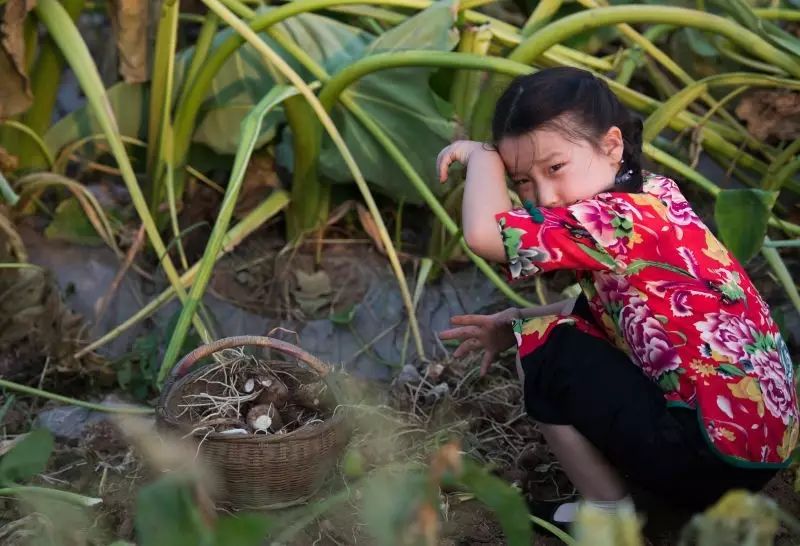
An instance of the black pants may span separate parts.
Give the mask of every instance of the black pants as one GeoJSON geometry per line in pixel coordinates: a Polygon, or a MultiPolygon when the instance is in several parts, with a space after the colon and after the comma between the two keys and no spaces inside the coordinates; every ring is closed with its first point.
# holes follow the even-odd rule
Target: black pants
{"type": "MultiPolygon", "coordinates": [[[[608,342],[585,333],[570,325],[560,325],[554,329],[545,344],[521,360],[524,373],[524,392],[526,412],[534,419],[543,423],[572,425],[582,434],[630,481],[671,503],[692,510],[700,510],[713,503],[729,489],[742,488],[758,491],[777,473],[775,469],[752,469],[733,466],[711,452],[698,421],[697,412],[691,409],[667,406],[662,390],[632,363],[627,355],[608,342]]],[[[580,298],[574,312],[592,320],[585,300],[580,298]]]]}

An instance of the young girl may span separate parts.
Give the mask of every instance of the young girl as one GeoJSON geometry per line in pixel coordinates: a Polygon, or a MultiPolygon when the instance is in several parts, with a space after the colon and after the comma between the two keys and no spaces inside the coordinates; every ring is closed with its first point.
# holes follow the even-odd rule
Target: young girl
{"type": "MultiPolygon", "coordinates": [[[[765,304],[739,263],[699,219],[672,179],[641,171],[641,127],[602,81],[577,68],[553,68],[515,79],[497,103],[492,126],[493,145],[461,140],[442,150],[436,163],[443,182],[450,164],[456,161],[468,167],[463,202],[463,234],[471,250],[488,260],[507,263],[510,280],[557,269],[574,269],[583,292],[578,299],[530,309],[510,309],[491,316],[458,316],[451,319],[455,327],[440,334],[443,339],[463,339],[454,356],[484,349],[483,374],[499,352],[517,344],[526,411],[539,425],[546,441],[584,500],[610,511],[630,502],[627,483],[635,484],[685,508],[699,511],[733,488],[760,489],[787,462],[798,441],[798,404],[789,352],[765,304]],[[526,208],[512,208],[504,179],[507,172],[526,208]]],[[[574,518],[575,503],[565,503],[540,514],[565,527],[574,518]]]]}

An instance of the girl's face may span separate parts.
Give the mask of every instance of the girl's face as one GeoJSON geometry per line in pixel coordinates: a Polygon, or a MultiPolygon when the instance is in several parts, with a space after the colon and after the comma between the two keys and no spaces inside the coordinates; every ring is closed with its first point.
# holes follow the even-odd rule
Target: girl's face
{"type": "Polygon", "coordinates": [[[503,138],[498,144],[498,151],[504,163],[515,190],[523,201],[529,200],[539,206],[548,207],[561,207],[571,205],[577,201],[590,198],[600,193],[613,189],[615,176],[619,170],[624,146],[620,129],[612,126],[596,146],[585,140],[570,141],[557,129],[538,129],[520,136],[503,138]]]}

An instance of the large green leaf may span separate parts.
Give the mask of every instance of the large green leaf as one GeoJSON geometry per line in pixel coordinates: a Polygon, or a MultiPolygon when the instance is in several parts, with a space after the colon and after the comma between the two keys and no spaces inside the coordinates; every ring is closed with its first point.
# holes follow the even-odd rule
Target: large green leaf
{"type": "MultiPolygon", "coordinates": [[[[122,82],[109,87],[106,91],[110,105],[116,119],[120,134],[126,137],[143,138],[146,128],[147,89],[141,84],[130,84],[122,82]]],[[[44,137],[44,142],[54,157],[65,145],[90,136],[102,134],[102,129],[89,108],[85,106],[74,111],[57,122],[47,131],[44,137]]]]}
{"type": "MultiPolygon", "coordinates": [[[[205,144],[218,153],[233,154],[237,149],[241,122],[252,108],[275,84],[275,80],[267,69],[262,58],[248,43],[231,55],[213,79],[211,93],[203,105],[199,122],[193,137],[194,142],[205,144]]],[[[297,15],[275,26],[294,39],[298,45],[318,63],[329,70],[336,69],[346,64],[354,56],[358,56],[372,39],[370,35],[359,29],[316,14],[308,13],[297,15]]],[[[265,118],[256,146],[260,147],[274,137],[277,124],[283,119],[283,107],[278,107],[265,118]]],[[[267,35],[263,33],[259,36],[275,50],[307,81],[312,79],[310,74],[267,35]]],[[[176,59],[176,71],[180,78],[188,67],[193,49],[187,49],[176,59]]],[[[216,35],[212,48],[228,38],[232,30],[228,29],[216,35]]]]}
{"type": "MultiPolygon", "coordinates": [[[[436,177],[433,158],[454,137],[455,125],[451,115],[443,115],[442,105],[431,89],[428,81],[432,70],[427,68],[398,68],[371,74],[356,83],[346,92],[397,144],[416,171],[431,182],[431,189],[436,193],[442,191],[436,177]]],[[[334,109],[334,118],[366,179],[394,198],[402,197],[413,203],[421,202],[417,193],[400,170],[366,129],[341,104],[334,109]]],[[[456,44],[457,36],[453,30],[453,15],[448,3],[437,3],[385,33],[372,42],[363,55],[408,49],[450,51],[456,44]]],[[[325,139],[321,160],[321,173],[337,181],[349,181],[352,176],[330,140],[325,139]]]]}
{"type": "Polygon", "coordinates": [[[494,512],[505,533],[505,543],[511,546],[523,546],[531,544],[533,535],[529,521],[529,514],[527,506],[520,491],[513,488],[508,483],[493,475],[473,461],[465,458],[463,462],[463,471],[458,480],[463,484],[475,495],[478,500],[494,512]]]}
{"type": "Polygon", "coordinates": [[[102,245],[103,241],[87,217],[86,213],[74,196],[60,202],[55,211],[55,216],[45,230],[45,234],[49,239],[60,240],[83,245],[94,246],[102,245]]]}
{"type": "Polygon", "coordinates": [[[44,471],[54,446],[53,437],[47,429],[35,429],[28,434],[0,459],[0,482],[4,483],[17,482],[26,480],[44,471]]]}
{"type": "Polygon", "coordinates": [[[723,242],[737,258],[740,262],[745,263],[751,259],[759,250],[763,243],[771,210],[778,196],[778,192],[749,189],[723,190],[716,198],[715,211],[715,218],[720,236],[723,242]]]}
{"type": "MultiPolygon", "coordinates": [[[[260,56],[249,44],[245,44],[230,56],[213,79],[210,94],[203,103],[193,141],[208,146],[218,154],[234,154],[237,148],[240,124],[249,111],[276,84],[260,56]]],[[[337,70],[362,54],[374,37],[362,30],[316,14],[307,13],[295,16],[275,26],[295,39],[302,49],[329,71],[337,70]]],[[[108,88],[107,93],[122,136],[145,138],[147,119],[148,88],[144,85],[120,83],[108,88]]],[[[64,117],[46,133],[45,142],[54,155],[66,144],[102,132],[89,109],[82,107],[64,117]]],[[[193,46],[182,51],[175,57],[175,93],[182,87],[194,50],[193,46]]],[[[259,147],[274,137],[277,123],[284,119],[280,106],[265,119],[257,145],[259,147]]],[[[260,37],[281,54],[304,79],[311,80],[310,74],[263,32],[260,37]]],[[[212,49],[228,38],[233,30],[227,28],[215,36],[212,49]]]]}
{"type": "Polygon", "coordinates": [[[159,546],[163,545],[180,546],[194,546],[201,545],[212,546],[213,531],[205,525],[193,495],[193,486],[181,475],[168,475],[141,489],[137,499],[136,523],[137,543],[143,546],[159,546]]]}

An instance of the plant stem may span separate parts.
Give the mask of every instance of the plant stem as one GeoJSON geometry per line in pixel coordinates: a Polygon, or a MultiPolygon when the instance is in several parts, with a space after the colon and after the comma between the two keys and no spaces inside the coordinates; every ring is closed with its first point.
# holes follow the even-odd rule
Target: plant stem
{"type": "MultiPolygon", "coordinates": [[[[0,121],[0,125],[15,129],[23,133],[30,138],[31,142],[33,142],[39,150],[46,161],[48,168],[52,168],[54,163],[54,159],[48,147],[34,129],[23,123],[13,120],[0,121]]],[[[22,151],[20,154],[24,161],[26,151],[22,151]]]]}
{"type": "Polygon", "coordinates": [[[0,496],[15,496],[28,494],[32,494],[50,497],[53,499],[79,505],[86,507],[90,507],[102,503],[102,499],[90,497],[71,492],[42,487],[17,485],[16,486],[0,488],[0,496]]]}
{"type": "Polygon", "coordinates": [[[654,112],[645,121],[643,133],[643,142],[650,142],[669,124],[670,120],[689,107],[694,100],[706,94],[710,88],[715,87],[744,85],[749,86],[772,87],[783,87],[791,89],[800,89],[800,81],[753,73],[728,73],[711,76],[690,84],[666,101],[654,112]]]}
{"type": "Polygon", "coordinates": [[[261,129],[264,116],[286,99],[298,93],[294,88],[279,85],[272,88],[241,122],[241,142],[238,148],[225,194],[213,228],[200,263],[196,278],[192,286],[188,300],[184,305],[169,342],[158,377],[158,383],[160,387],[178,357],[178,353],[183,345],[192,317],[204,293],[223,243],[224,237],[235,207],[248,165],[261,129]]]}
{"type": "MultiPolygon", "coordinates": [[[[31,91],[35,99],[29,110],[25,112],[22,121],[37,136],[45,133],[52,123],[53,113],[61,80],[64,60],[57,47],[50,38],[44,38],[40,43],[38,55],[30,75],[31,85],[31,91]]],[[[62,5],[73,22],[84,9],[85,0],[63,0],[62,5]]],[[[20,147],[20,154],[24,165],[35,165],[31,156],[33,151],[27,144],[20,147]]],[[[52,166],[50,150],[45,151],[39,146],[50,166],[52,166]]]]}
{"type": "MultiPolygon", "coordinates": [[[[728,19],[696,10],[667,6],[636,5],[626,6],[600,7],[574,14],[558,20],[546,26],[527,39],[514,50],[508,59],[528,65],[533,64],[539,56],[557,43],[561,43],[574,35],[598,28],[622,23],[631,24],[646,23],[657,24],[661,23],[692,27],[724,36],[734,43],[767,61],[784,69],[795,77],[800,76],[800,63],[790,55],[778,49],[754,33],[728,19]]],[[[473,138],[483,140],[487,134],[492,108],[496,98],[496,93],[484,93],[476,106],[474,117],[473,138]]],[[[495,79],[489,87],[497,88],[503,83],[503,79],[495,79]]]]}
{"type": "MultiPolygon", "coordinates": [[[[148,237],[156,253],[160,258],[164,270],[182,302],[186,299],[186,292],[180,283],[179,276],[167,252],[157,227],[151,215],[119,134],[119,130],[98,72],[86,45],[74,24],[57,0],[39,0],[35,8],[37,14],[64,55],[80,83],[89,105],[108,140],[112,152],[118,164],[121,174],[132,200],[134,207],[146,229],[148,237]]],[[[208,330],[198,317],[193,324],[203,340],[209,340],[208,330]]]]}
{"type": "MultiPolygon", "coordinates": [[[[643,144],[643,153],[653,160],[673,170],[688,180],[696,184],[713,196],[719,195],[721,188],[697,171],[686,164],[649,143],[643,144]]],[[[769,225],[782,230],[787,234],[796,235],[800,235],[800,225],[788,222],[778,219],[773,215],[769,220],[769,225]]]]}
{"type": "Polygon", "coordinates": [[[769,244],[771,240],[767,236],[761,249],[762,254],[772,269],[786,293],[789,299],[793,304],[797,312],[800,313],[800,295],[791,274],[776,248],[769,244]]]}
{"type": "Polygon", "coordinates": [[[82,401],[36,388],[31,387],[3,379],[0,379],[0,387],[9,389],[26,394],[56,401],[97,411],[113,413],[144,415],[153,413],[153,408],[147,408],[124,406],[112,406],[82,401]]]}
{"type": "Polygon", "coordinates": [[[577,544],[576,540],[568,534],[548,521],[542,519],[532,515],[530,515],[531,521],[536,525],[550,532],[563,542],[569,546],[576,546],[577,544]]]}
{"type": "Polygon", "coordinates": [[[561,7],[564,0],[540,0],[524,25],[521,31],[522,36],[527,37],[546,24],[561,7]]]}
{"type": "Polygon", "coordinates": [[[300,92],[306,99],[341,154],[353,176],[379,231],[381,240],[398,282],[402,297],[408,313],[408,318],[420,358],[424,359],[424,348],[406,279],[390,237],[376,203],[360,170],[341,135],[317,97],[297,73],[278,55],[245,23],[239,19],[217,0],[203,0],[217,15],[240,34],[270,63],[277,68],[300,92]]]}
{"type": "MultiPolygon", "coordinates": [[[[274,190],[267,199],[252,211],[227,233],[223,241],[222,248],[217,259],[232,251],[243,240],[255,231],[286,206],[289,200],[286,192],[282,190],[274,190]]],[[[110,342],[139,322],[152,314],[175,296],[175,290],[173,286],[169,286],[158,296],[138,311],[126,321],[76,353],[74,358],[78,358],[110,342]]],[[[188,287],[193,281],[199,269],[201,261],[198,261],[181,276],[181,282],[184,287],[188,287]]]]}

